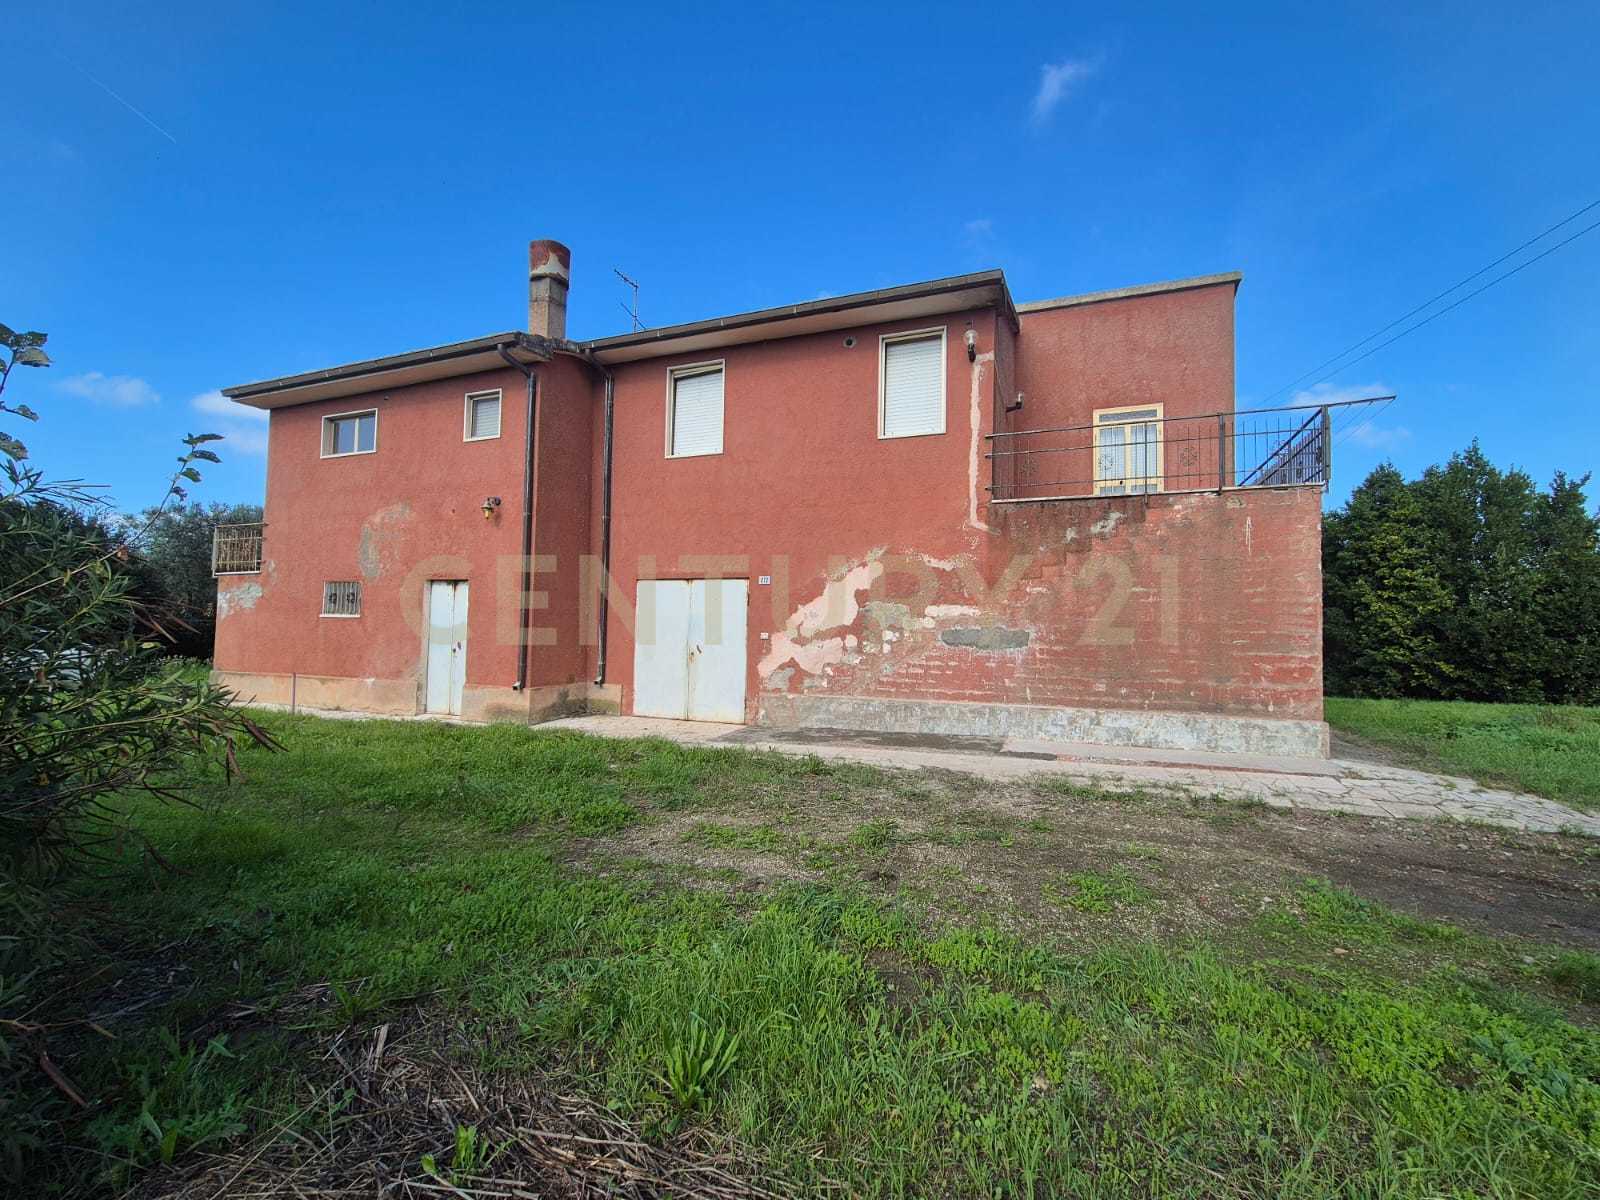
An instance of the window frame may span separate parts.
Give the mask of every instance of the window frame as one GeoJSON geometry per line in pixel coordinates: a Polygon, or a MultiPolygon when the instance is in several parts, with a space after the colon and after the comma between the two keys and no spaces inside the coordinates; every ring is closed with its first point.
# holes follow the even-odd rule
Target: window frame
{"type": "Polygon", "coordinates": [[[364,603],[364,588],[360,579],[353,580],[323,580],[322,610],[319,614],[319,618],[334,619],[358,619],[362,616],[364,603]],[[330,612],[326,611],[329,595],[329,588],[335,585],[350,585],[354,587],[356,611],[350,613],[330,612]]]}
{"type": "Polygon", "coordinates": [[[503,429],[504,398],[502,388],[493,388],[465,393],[464,398],[463,425],[463,442],[477,442],[500,439],[503,429]],[[493,434],[473,436],[471,432],[474,401],[486,400],[491,397],[497,400],[497,419],[496,430],[493,434]]]}
{"type": "Polygon", "coordinates": [[[378,411],[376,407],[359,410],[326,414],[321,419],[319,448],[321,458],[326,459],[348,457],[376,453],[378,445],[378,411]],[[373,419],[373,444],[370,450],[359,450],[359,429],[357,439],[358,449],[342,452],[331,452],[327,449],[330,444],[329,435],[330,422],[351,418],[359,418],[370,414],[373,419]]]}
{"type": "MultiPolygon", "coordinates": [[[[1147,403],[1094,409],[1092,415],[1093,439],[1092,476],[1095,496],[1123,496],[1156,494],[1164,491],[1164,402],[1147,403]],[[1116,483],[1099,477],[1102,443],[1101,433],[1104,428],[1117,426],[1125,427],[1135,425],[1154,425],[1156,429],[1155,445],[1156,455],[1154,476],[1123,475],[1117,478],[1116,483]],[[1137,420],[1102,420],[1119,414],[1152,412],[1153,416],[1137,420]],[[1137,491],[1129,481],[1140,480],[1137,491]]],[[[1124,467],[1128,466],[1128,452],[1132,443],[1123,442],[1124,467]]]]}
{"type": "Polygon", "coordinates": [[[727,377],[726,358],[674,366],[668,369],[665,422],[665,458],[670,459],[685,459],[720,456],[726,452],[726,419],[727,377]],[[676,387],[679,379],[720,372],[723,380],[723,400],[720,429],[719,448],[713,451],[699,451],[684,453],[674,453],[674,444],[676,405],[676,387]]]}
{"type": "Polygon", "coordinates": [[[877,436],[879,440],[897,440],[920,437],[943,436],[948,432],[949,383],[948,378],[948,326],[942,326],[884,334],[879,337],[878,374],[877,436]],[[891,434],[886,432],[886,395],[888,346],[894,343],[924,340],[931,340],[936,334],[939,340],[940,386],[939,429],[914,433],[891,434]]]}

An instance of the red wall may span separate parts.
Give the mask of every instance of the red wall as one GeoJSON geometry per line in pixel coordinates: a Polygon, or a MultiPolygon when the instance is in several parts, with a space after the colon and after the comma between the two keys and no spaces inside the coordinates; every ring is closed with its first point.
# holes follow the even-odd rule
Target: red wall
{"type": "Polygon", "coordinates": [[[517,557],[525,421],[524,376],[509,369],[272,411],[270,423],[263,573],[230,577],[221,580],[215,665],[222,670],[404,680],[418,674],[423,638],[423,596],[428,578],[470,580],[467,682],[510,685],[514,681],[515,643],[498,624],[491,586],[503,556],[517,557]],[[363,408],[378,409],[376,453],[325,459],[320,457],[322,417],[363,408]],[[503,390],[501,438],[468,443],[463,440],[464,395],[497,387],[503,390]],[[320,617],[324,581],[349,579],[363,582],[362,615],[353,619],[320,617]],[[492,494],[503,498],[494,518],[485,521],[480,506],[492,494]]]}
{"type": "MultiPolygon", "coordinates": [[[[992,422],[994,313],[979,312],[853,329],[616,366],[615,381],[612,602],[607,682],[623,685],[625,711],[632,703],[633,646],[629,623],[639,578],[695,578],[720,574],[751,579],[748,705],[753,714],[759,688],[760,632],[781,630],[795,607],[819,593],[832,566],[858,560],[877,547],[914,546],[943,555],[974,551],[986,535],[969,525],[972,454],[977,450],[979,499],[987,482],[986,442],[992,422]],[[878,438],[879,336],[941,325],[947,328],[947,412],[943,435],[894,439],[878,438]],[[724,358],[724,449],[720,455],[671,459],[664,455],[668,371],[677,365],[724,358]],[[970,322],[977,335],[978,362],[969,364],[963,338],[970,322]],[[977,375],[976,425],[971,399],[977,375]],[[770,587],[757,584],[761,574],[773,577],[770,587]]],[[[599,480],[598,444],[593,478],[599,480]]]]}

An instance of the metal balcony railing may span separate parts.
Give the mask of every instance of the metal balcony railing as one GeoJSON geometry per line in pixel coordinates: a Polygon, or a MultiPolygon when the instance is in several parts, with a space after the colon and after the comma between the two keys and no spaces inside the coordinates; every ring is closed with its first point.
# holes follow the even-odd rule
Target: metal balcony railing
{"type": "Polygon", "coordinates": [[[1322,404],[1167,418],[1160,403],[1099,409],[1092,424],[1028,430],[1002,431],[989,435],[992,472],[991,499],[997,502],[1037,501],[1301,485],[1327,485],[1331,477],[1333,446],[1356,425],[1369,422],[1393,396],[1322,404]]]}
{"type": "Polygon", "coordinates": [[[213,527],[212,568],[214,576],[233,574],[257,573],[261,572],[264,523],[249,523],[218,525],[213,527]]]}

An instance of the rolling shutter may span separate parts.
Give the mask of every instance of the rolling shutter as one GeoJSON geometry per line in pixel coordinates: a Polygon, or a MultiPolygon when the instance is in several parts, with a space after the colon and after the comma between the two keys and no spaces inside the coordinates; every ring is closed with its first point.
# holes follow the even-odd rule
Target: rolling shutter
{"type": "Polygon", "coordinates": [[[470,400],[470,408],[468,437],[473,439],[498,437],[500,432],[501,398],[499,392],[472,396],[470,400]]]}
{"type": "Polygon", "coordinates": [[[886,438],[944,433],[945,427],[943,336],[936,334],[931,336],[885,342],[883,352],[883,395],[880,434],[886,438]]]}
{"type": "Polygon", "coordinates": [[[717,369],[673,376],[673,409],[671,419],[670,453],[673,457],[721,453],[723,446],[723,370],[717,369]]]}

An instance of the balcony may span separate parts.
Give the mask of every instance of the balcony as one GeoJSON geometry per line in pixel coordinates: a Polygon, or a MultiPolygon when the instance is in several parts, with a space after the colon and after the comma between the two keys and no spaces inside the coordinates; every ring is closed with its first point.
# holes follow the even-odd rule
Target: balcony
{"type": "Polygon", "coordinates": [[[249,523],[218,525],[213,527],[212,570],[214,576],[257,573],[261,572],[264,523],[249,523]]]}
{"type": "Polygon", "coordinates": [[[1318,405],[1249,410],[1167,419],[1160,404],[1101,409],[1093,424],[1001,432],[989,435],[992,482],[989,489],[994,503],[1021,503],[1121,496],[1329,484],[1334,446],[1358,426],[1366,424],[1395,398],[1390,396],[1318,405]]]}

